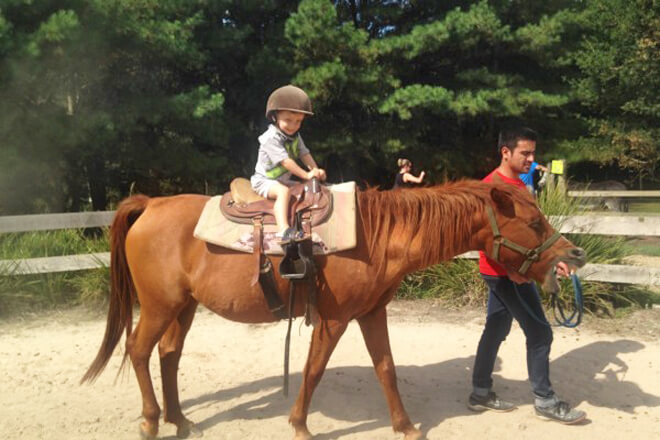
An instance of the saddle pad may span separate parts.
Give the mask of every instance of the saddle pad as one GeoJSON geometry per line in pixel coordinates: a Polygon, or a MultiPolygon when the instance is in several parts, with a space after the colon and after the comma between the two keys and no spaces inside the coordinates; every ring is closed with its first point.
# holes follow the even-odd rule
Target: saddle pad
{"type": "MultiPolygon", "coordinates": [[[[356,247],[356,186],[354,181],[329,186],[333,199],[333,208],[331,214],[325,222],[313,227],[312,232],[313,250],[314,254],[324,255],[356,247]]],[[[250,253],[253,253],[253,238],[254,226],[250,224],[240,224],[227,219],[220,210],[220,200],[222,196],[218,195],[211,198],[204,207],[194,231],[194,237],[201,240],[227,248],[250,253]]],[[[263,247],[266,254],[284,254],[275,236],[277,225],[264,225],[263,247]]]]}

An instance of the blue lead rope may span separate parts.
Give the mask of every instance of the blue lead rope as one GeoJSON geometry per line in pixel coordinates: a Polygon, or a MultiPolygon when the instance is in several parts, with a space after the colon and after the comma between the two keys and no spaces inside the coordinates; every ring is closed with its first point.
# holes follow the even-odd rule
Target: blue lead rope
{"type": "MultiPolygon", "coordinates": [[[[574,309],[571,315],[567,318],[556,293],[552,293],[551,305],[556,323],[557,326],[561,326],[569,328],[576,328],[581,322],[583,314],[583,293],[581,284],[577,275],[575,274],[571,274],[571,278],[575,297],[574,302],[574,309]],[[557,315],[557,311],[561,317],[561,320],[557,315]]],[[[519,300],[525,309],[530,315],[535,320],[539,323],[546,326],[550,326],[546,319],[539,318],[536,314],[522,298],[514,282],[513,285],[519,300]]]]}
{"type": "Polygon", "coordinates": [[[574,292],[574,302],[575,306],[571,315],[567,319],[565,316],[564,311],[559,300],[558,299],[556,294],[553,294],[551,301],[553,312],[557,325],[572,328],[577,327],[581,322],[583,314],[583,293],[581,284],[577,275],[575,274],[570,274],[574,292]],[[557,310],[562,319],[560,320],[557,315],[557,310]]]}

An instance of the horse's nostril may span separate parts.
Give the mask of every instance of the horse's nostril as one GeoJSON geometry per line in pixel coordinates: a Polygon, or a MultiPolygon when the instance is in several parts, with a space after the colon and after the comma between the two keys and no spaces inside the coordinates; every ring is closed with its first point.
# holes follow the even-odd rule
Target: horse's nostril
{"type": "Polygon", "coordinates": [[[575,248],[570,251],[571,256],[577,258],[582,258],[586,256],[586,252],[581,248],[575,248]]]}

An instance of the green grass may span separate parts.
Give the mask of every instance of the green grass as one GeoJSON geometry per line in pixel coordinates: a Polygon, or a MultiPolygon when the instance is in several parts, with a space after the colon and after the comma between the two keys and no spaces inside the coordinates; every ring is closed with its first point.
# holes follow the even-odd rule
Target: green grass
{"type": "MultiPolygon", "coordinates": [[[[108,268],[69,272],[26,275],[12,274],[12,267],[4,267],[0,273],[0,315],[6,315],[26,310],[45,309],[61,306],[97,302],[107,298],[109,283],[109,272],[108,268]]],[[[52,231],[6,234],[0,235],[0,259],[6,260],[106,252],[108,248],[107,229],[94,235],[81,230],[52,231]]]]}
{"type": "Polygon", "coordinates": [[[403,299],[423,299],[434,298],[442,300],[446,304],[452,306],[477,305],[484,304],[485,299],[484,292],[486,288],[485,282],[478,276],[478,267],[476,261],[465,259],[456,259],[452,261],[439,264],[407,276],[397,292],[397,297],[403,299]]]}
{"type": "Polygon", "coordinates": [[[633,254],[660,257],[660,246],[651,244],[647,245],[641,245],[639,244],[633,245],[627,244],[630,248],[630,253],[633,254]]]}

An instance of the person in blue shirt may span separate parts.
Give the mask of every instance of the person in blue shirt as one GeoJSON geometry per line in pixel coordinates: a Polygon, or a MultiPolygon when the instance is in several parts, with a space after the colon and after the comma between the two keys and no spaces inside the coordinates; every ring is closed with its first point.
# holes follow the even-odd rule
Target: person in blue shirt
{"type": "Polygon", "coordinates": [[[548,172],[548,168],[534,161],[532,163],[528,172],[518,175],[532,195],[536,195],[536,189],[534,183],[534,179],[535,173],[539,170],[544,172],[548,172]]]}

